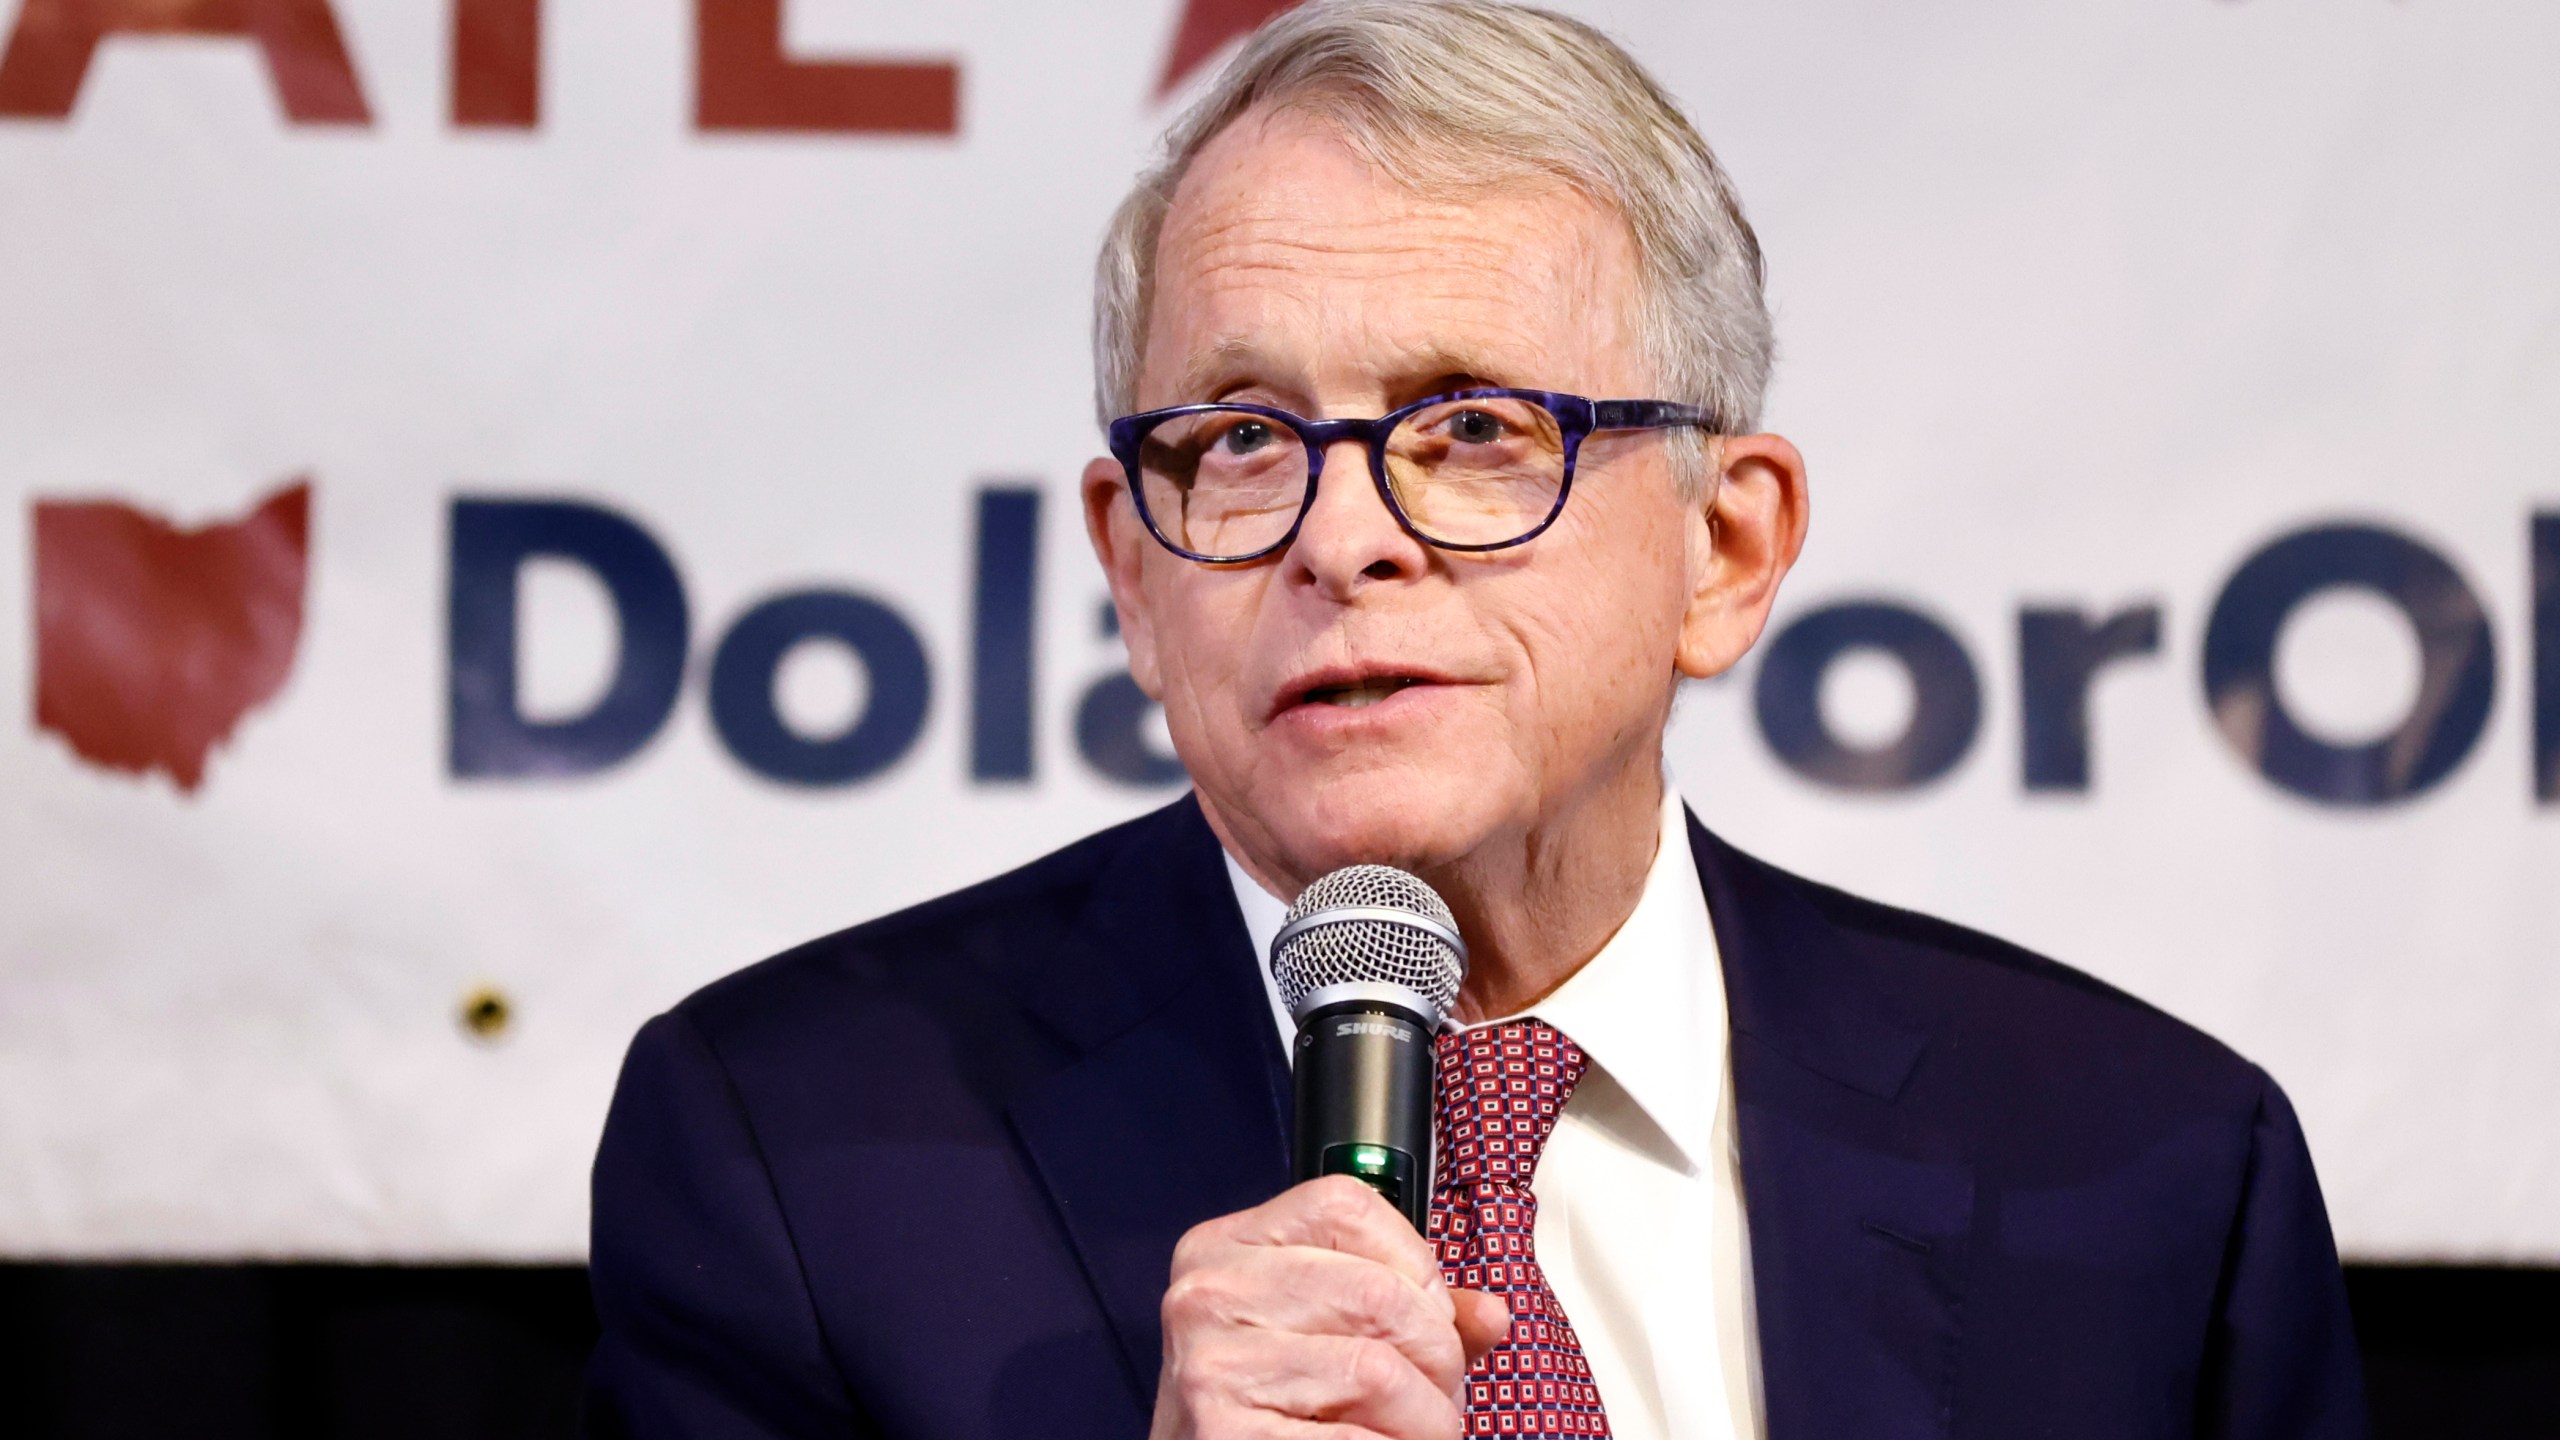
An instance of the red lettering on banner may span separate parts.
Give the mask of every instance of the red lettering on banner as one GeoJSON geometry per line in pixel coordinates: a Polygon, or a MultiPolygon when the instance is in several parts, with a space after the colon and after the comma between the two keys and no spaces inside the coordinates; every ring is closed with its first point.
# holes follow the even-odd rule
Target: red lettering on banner
{"type": "Polygon", "coordinates": [[[25,0],[4,57],[0,55],[0,115],[60,120],[69,118],[100,41],[116,34],[183,34],[239,37],[258,43],[286,114],[294,123],[369,124],[370,113],[328,0],[25,0]]]}
{"type": "Polygon", "coordinates": [[[699,129],[715,131],[788,131],[953,134],[958,130],[959,67],[951,62],[799,61],[784,53],[782,0],[696,0],[697,40],[696,122],[699,129]]]}
{"type": "Polygon", "coordinates": [[[211,749],[229,737],[241,717],[274,697],[291,672],[303,624],[311,486],[305,479],[276,492],[241,520],[188,530],[122,503],[39,501],[33,506],[36,607],[36,724],[64,738],[79,757],[105,768],[135,772],[164,771],[188,793],[200,786],[211,749]]]}
{"type": "Polygon", "coordinates": [[[1184,79],[1232,41],[1250,34],[1270,19],[1294,7],[1298,0],[1187,0],[1159,85],[1159,98],[1171,93],[1184,79]]]}
{"type": "Polygon", "coordinates": [[[541,0],[454,0],[452,43],[452,120],[457,126],[529,128],[538,124],[540,99],[541,0]]]}

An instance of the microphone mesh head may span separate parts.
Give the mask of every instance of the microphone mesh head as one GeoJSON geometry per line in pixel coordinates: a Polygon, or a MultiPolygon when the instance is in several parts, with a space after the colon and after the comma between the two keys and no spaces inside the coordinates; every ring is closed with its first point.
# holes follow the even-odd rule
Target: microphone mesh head
{"type": "MultiPolygon", "coordinates": [[[[1357,982],[1385,983],[1408,989],[1434,1006],[1435,1019],[1446,1015],[1454,1004],[1466,967],[1462,951],[1423,925],[1365,916],[1308,926],[1276,945],[1269,963],[1282,998],[1294,1016],[1307,995],[1329,986],[1357,982]]],[[[1419,878],[1393,867],[1365,863],[1332,871],[1310,884],[1287,913],[1291,923],[1323,911],[1352,907],[1401,911],[1433,921],[1453,935],[1457,929],[1453,914],[1439,895],[1419,878]]]]}

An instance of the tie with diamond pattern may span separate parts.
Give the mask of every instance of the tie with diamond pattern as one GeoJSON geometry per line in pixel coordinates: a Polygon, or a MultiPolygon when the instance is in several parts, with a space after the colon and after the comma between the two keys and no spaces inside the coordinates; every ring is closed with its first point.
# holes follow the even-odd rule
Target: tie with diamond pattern
{"type": "Polygon", "coordinates": [[[1533,1256],[1533,1233],[1537,1203],[1529,1188],[1538,1158],[1587,1062],[1581,1049],[1551,1025],[1529,1019],[1438,1036],[1436,1163],[1428,1230],[1449,1284],[1500,1295],[1512,1310],[1511,1334],[1469,1369],[1465,1382],[1467,1434],[1512,1437],[1606,1437],[1611,1431],[1577,1337],[1533,1256]]]}

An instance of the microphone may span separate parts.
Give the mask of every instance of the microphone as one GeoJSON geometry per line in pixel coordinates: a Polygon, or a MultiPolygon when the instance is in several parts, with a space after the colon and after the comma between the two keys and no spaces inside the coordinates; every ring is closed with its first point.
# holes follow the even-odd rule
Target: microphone
{"type": "Polygon", "coordinates": [[[1294,1045],[1294,1179],[1347,1173],[1371,1185],[1423,1232],[1428,1218],[1436,1033],[1453,1005],[1466,969],[1466,949],[1446,902],[1418,877],[1388,866],[1364,864],[1331,871],[1305,888],[1272,943],[1269,965],[1282,998],[1299,1027],[1294,1045]]]}

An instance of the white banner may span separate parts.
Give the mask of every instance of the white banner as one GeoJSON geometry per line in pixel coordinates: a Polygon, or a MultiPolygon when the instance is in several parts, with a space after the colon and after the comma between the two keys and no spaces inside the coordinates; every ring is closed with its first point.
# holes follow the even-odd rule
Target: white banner
{"type": "MultiPolygon", "coordinates": [[[[583,1252],[586,1168],[623,1044],[645,1016],[759,955],[1003,869],[1179,793],[1157,724],[1128,685],[1075,509],[1074,477],[1096,445],[1085,343],[1094,245],[1157,130],[1261,5],[1225,0],[890,5],[874,0],[0,0],[0,716],[0,1035],[0,1251],[12,1254],[574,1259],[583,1252]]],[[[1580,4],[1662,75],[1734,171],[1768,253],[1782,355],[1770,420],[1811,458],[1817,524],[1771,636],[1734,676],[1692,688],[1673,727],[1672,765],[1708,823],[1779,864],[2053,953],[2208,1029],[2275,1072],[2299,1103],[2350,1255],[2560,1261],[2560,246],[2560,10],[2544,3],[1690,3],[1580,4]]]]}

